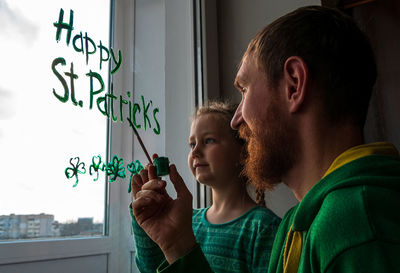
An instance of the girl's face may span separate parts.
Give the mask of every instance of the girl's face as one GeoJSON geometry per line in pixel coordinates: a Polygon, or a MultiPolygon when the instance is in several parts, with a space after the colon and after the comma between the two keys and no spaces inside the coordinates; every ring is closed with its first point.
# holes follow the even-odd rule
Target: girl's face
{"type": "Polygon", "coordinates": [[[237,178],[240,172],[240,158],[241,146],[233,136],[229,123],[217,114],[212,114],[204,114],[198,117],[192,122],[189,140],[189,144],[191,149],[188,156],[188,165],[197,181],[210,186],[217,186],[225,183],[229,184],[232,180],[237,178]]]}

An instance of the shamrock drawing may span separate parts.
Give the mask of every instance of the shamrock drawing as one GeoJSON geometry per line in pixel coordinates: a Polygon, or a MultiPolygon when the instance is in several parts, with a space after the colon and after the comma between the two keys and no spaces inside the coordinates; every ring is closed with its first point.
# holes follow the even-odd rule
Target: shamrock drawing
{"type": "Polygon", "coordinates": [[[95,179],[92,180],[97,181],[99,177],[99,170],[104,171],[106,167],[107,166],[103,163],[100,155],[96,156],[93,156],[92,159],[92,163],[89,168],[89,172],[92,176],[95,171],[97,175],[95,179]]]}
{"type": "Polygon", "coordinates": [[[127,165],[127,168],[130,173],[131,173],[129,181],[128,193],[132,192],[131,191],[131,184],[132,176],[135,174],[140,172],[140,170],[144,169],[144,168],[140,162],[139,160],[134,161],[136,162],[132,162],[127,165]]]}
{"type": "Polygon", "coordinates": [[[109,175],[109,181],[110,183],[115,181],[118,177],[125,178],[126,176],[125,171],[125,167],[123,167],[124,161],[122,158],[120,160],[115,154],[112,160],[112,161],[107,164],[107,175],[109,175]]]}
{"type": "Polygon", "coordinates": [[[76,187],[79,181],[78,174],[84,174],[86,173],[85,164],[84,162],[80,162],[80,157],[70,158],[70,164],[72,165],[72,169],[71,167],[67,167],[65,170],[65,174],[68,179],[70,179],[74,177],[74,176],[76,177],[76,181],[73,187],[76,187]]]}

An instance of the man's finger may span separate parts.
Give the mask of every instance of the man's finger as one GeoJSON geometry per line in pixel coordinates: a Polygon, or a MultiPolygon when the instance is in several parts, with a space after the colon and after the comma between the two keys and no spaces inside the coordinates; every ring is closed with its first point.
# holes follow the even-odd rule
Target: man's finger
{"type": "Polygon", "coordinates": [[[142,186],[143,186],[143,182],[140,175],[136,174],[132,177],[131,183],[132,193],[132,194],[135,199],[136,197],[136,193],[141,190],[142,186]]]}
{"type": "Polygon", "coordinates": [[[154,165],[150,165],[148,168],[148,176],[149,180],[156,179],[160,179],[157,176],[156,171],[156,167],[154,165]]]}
{"type": "Polygon", "coordinates": [[[151,209],[148,208],[155,207],[156,203],[153,199],[149,198],[140,198],[132,202],[132,211],[139,224],[140,225],[145,219],[149,217],[151,213],[151,209]]]}
{"type": "MultiPolygon", "coordinates": [[[[132,203],[132,211],[140,226],[146,219],[153,217],[160,209],[160,208],[165,207],[165,202],[169,201],[167,200],[161,195],[156,193],[154,196],[154,191],[152,194],[148,195],[145,193],[134,201],[132,203]]],[[[141,195],[139,191],[138,195],[141,195]]]]}
{"type": "Polygon", "coordinates": [[[164,199],[163,195],[155,191],[149,190],[142,190],[138,192],[136,196],[138,198],[136,199],[145,198],[150,198],[154,200],[156,202],[162,202],[164,199]]]}
{"type": "Polygon", "coordinates": [[[163,188],[164,190],[166,186],[166,182],[164,180],[158,179],[152,179],[154,180],[150,180],[142,186],[142,190],[151,190],[159,192],[162,192],[163,188]]]}
{"type": "Polygon", "coordinates": [[[177,197],[180,198],[187,196],[191,196],[191,194],[187,187],[186,186],[182,178],[177,171],[176,167],[173,163],[171,166],[170,164],[170,172],[169,176],[171,181],[172,182],[177,193],[177,197]]]}
{"type": "Polygon", "coordinates": [[[148,180],[149,182],[148,174],[148,170],[144,169],[143,169],[141,170],[140,170],[139,174],[142,180],[143,184],[147,182],[148,180]]]}

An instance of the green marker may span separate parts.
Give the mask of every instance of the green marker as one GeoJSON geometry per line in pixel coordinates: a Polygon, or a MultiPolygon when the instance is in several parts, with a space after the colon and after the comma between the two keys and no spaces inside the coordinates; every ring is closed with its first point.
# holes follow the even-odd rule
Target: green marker
{"type": "Polygon", "coordinates": [[[169,159],[166,157],[159,157],[155,158],[153,164],[151,161],[151,159],[148,152],[143,143],[139,135],[139,134],[135,128],[133,123],[130,118],[127,118],[127,119],[131,126],[145,154],[148,159],[150,164],[152,164],[156,167],[157,176],[161,176],[168,175],[170,170],[169,167],[169,159]]]}
{"type": "Polygon", "coordinates": [[[168,157],[159,157],[155,158],[153,163],[156,168],[157,174],[157,176],[161,176],[168,175],[170,170],[169,165],[169,161],[168,157]]]}

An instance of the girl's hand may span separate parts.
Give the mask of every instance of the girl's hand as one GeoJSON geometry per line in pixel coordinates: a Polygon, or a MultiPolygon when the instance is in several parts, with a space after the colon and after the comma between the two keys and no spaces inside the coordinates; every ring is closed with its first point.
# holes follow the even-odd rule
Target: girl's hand
{"type": "Polygon", "coordinates": [[[132,204],[133,213],[138,223],[151,239],[159,245],[169,263],[173,263],[177,259],[187,253],[196,246],[196,241],[192,229],[192,196],[177,171],[175,165],[170,165],[170,179],[174,185],[178,197],[174,200],[168,195],[165,189],[166,182],[157,177],[155,167],[150,164],[147,171],[142,172],[135,178],[134,176],[132,187],[135,200],[132,204]],[[143,180],[148,180],[148,182],[142,184],[143,180]]]}

